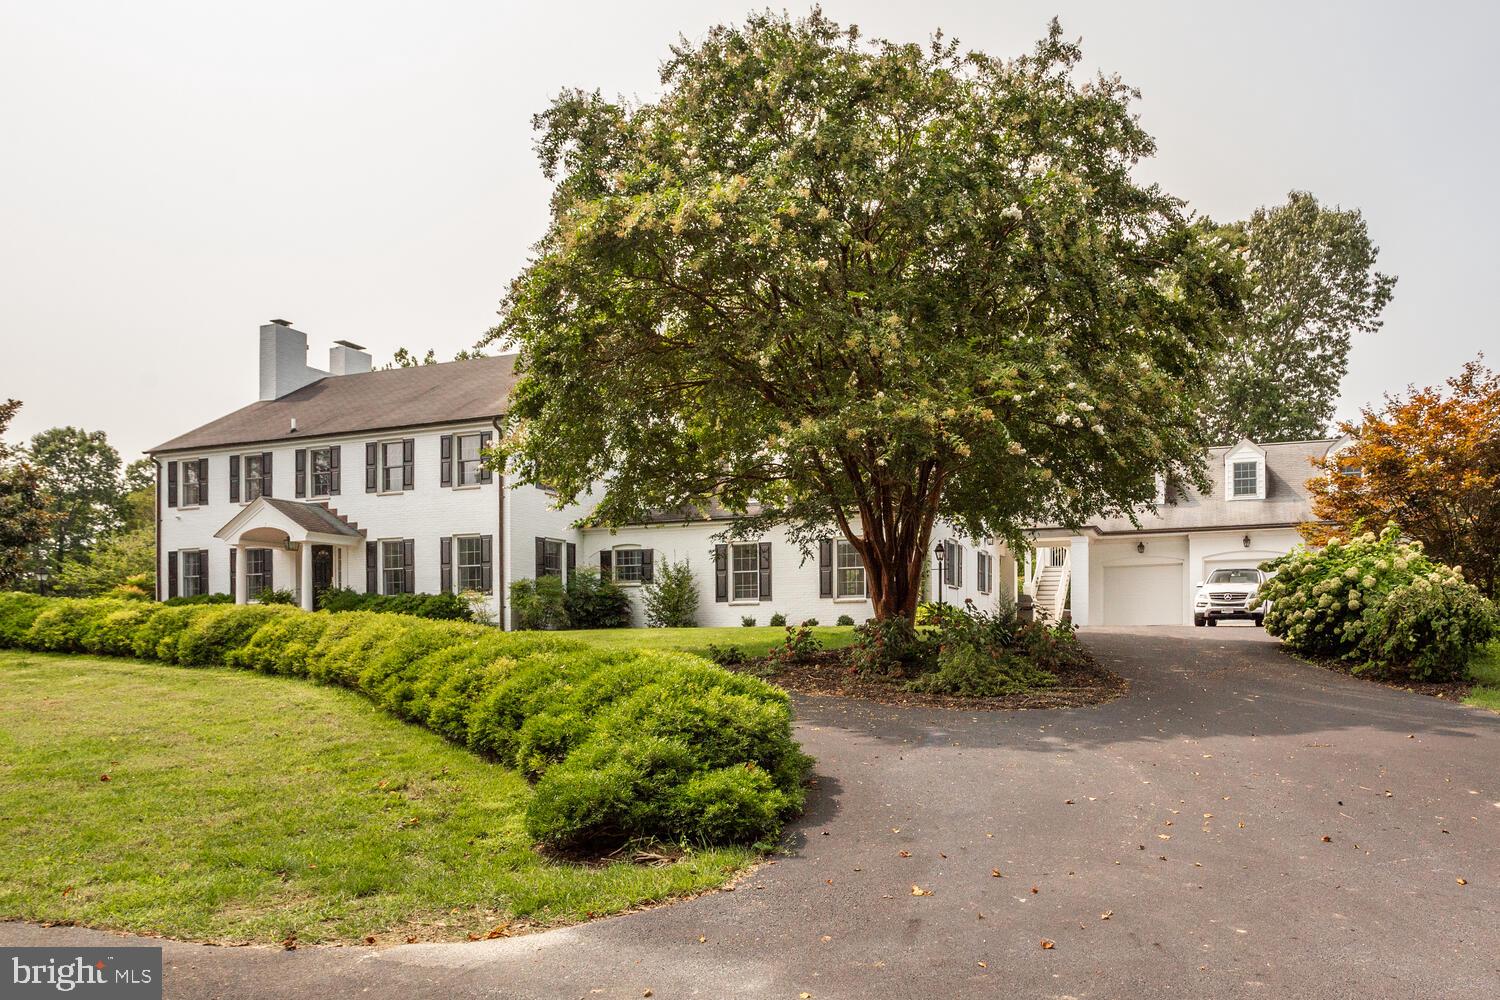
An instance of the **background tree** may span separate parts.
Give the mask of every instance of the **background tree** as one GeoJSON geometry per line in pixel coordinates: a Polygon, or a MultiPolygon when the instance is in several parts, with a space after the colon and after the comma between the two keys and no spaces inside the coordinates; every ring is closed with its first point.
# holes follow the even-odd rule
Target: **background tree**
{"type": "Polygon", "coordinates": [[[12,399],[0,404],[0,589],[18,588],[29,582],[36,548],[46,539],[51,518],[48,508],[49,498],[43,473],[28,461],[23,452],[6,444],[3,437],[21,403],[12,399]]]}
{"type": "MultiPolygon", "coordinates": [[[[1325,474],[1309,482],[1314,512],[1344,534],[1358,525],[1376,531],[1393,520],[1406,535],[1422,542],[1427,553],[1438,562],[1462,567],[1466,578],[1490,598],[1500,596],[1500,376],[1485,368],[1481,359],[1469,363],[1443,386],[1409,390],[1406,398],[1387,396],[1382,410],[1364,409],[1359,422],[1345,422],[1340,430],[1354,438],[1353,444],[1319,466],[1325,474]]],[[[1330,536],[1329,526],[1314,524],[1303,529],[1310,542],[1320,543],[1330,536]]]]}
{"type": "Polygon", "coordinates": [[[1312,439],[1326,434],[1346,369],[1354,332],[1375,332],[1383,324],[1379,316],[1390,299],[1397,278],[1374,271],[1378,250],[1359,211],[1323,207],[1310,193],[1293,191],[1284,205],[1257,209],[1247,221],[1227,227],[1226,236],[1243,247],[1253,284],[1241,321],[1235,325],[1229,348],[1212,368],[1213,392],[1207,414],[1211,439],[1224,445],[1245,437],[1260,441],[1312,439]]]}
{"type": "Polygon", "coordinates": [[[1202,360],[1222,346],[1222,319],[1240,291],[1237,261],[1215,234],[1189,223],[1178,200],[1132,179],[1132,168],[1155,148],[1131,109],[1136,93],[1112,76],[1077,82],[1080,53],[1055,24],[1032,53],[1010,61],[963,51],[939,35],[928,47],[864,40],[816,12],[799,22],[766,13],[674,48],[657,102],[632,105],[567,91],[536,119],[543,171],[556,181],[551,222],[532,263],[510,288],[491,339],[517,342],[523,353],[504,448],[522,478],[554,487],[562,503],[596,487],[598,523],[626,523],[655,508],[717,504],[752,514],[730,530],[745,535],[783,524],[801,546],[839,531],[862,555],[876,615],[913,617],[935,518],[943,515],[974,536],[1018,536],[1036,518],[1067,524],[1152,501],[1155,472],[1201,461],[1202,360]]]}
{"type": "Polygon", "coordinates": [[[42,589],[48,590],[67,559],[82,556],[92,545],[121,526],[127,511],[120,456],[101,430],[90,432],[74,427],[58,427],[34,435],[28,448],[32,463],[45,474],[50,499],[49,510],[52,516],[47,539],[37,550],[37,570],[42,589]]]}
{"type": "Polygon", "coordinates": [[[88,550],[65,559],[54,582],[54,589],[61,593],[74,596],[107,595],[149,597],[155,593],[156,560],[155,539],[155,465],[151,460],[142,458],[127,464],[122,478],[123,498],[123,518],[119,530],[103,538],[88,550]]]}

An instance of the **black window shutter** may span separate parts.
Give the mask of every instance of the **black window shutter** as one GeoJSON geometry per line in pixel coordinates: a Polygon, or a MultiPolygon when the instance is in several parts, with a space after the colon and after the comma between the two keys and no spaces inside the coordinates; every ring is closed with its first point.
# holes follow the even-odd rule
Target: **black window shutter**
{"type": "Polygon", "coordinates": [[[830,598],[834,596],[834,576],[833,555],[834,543],[832,539],[821,539],[819,543],[818,565],[819,571],[819,596],[823,598],[830,598]]]}
{"type": "Polygon", "coordinates": [[[166,494],[168,507],[177,507],[178,499],[178,462],[167,462],[167,485],[166,494]]]}
{"type": "Polygon", "coordinates": [[[606,549],[599,552],[600,564],[600,573],[602,578],[612,578],[612,550],[606,549]]]}
{"type": "Polygon", "coordinates": [[[330,448],[329,470],[330,478],[330,495],[339,495],[341,486],[340,480],[341,446],[335,445],[330,448]]]}
{"type": "Polygon", "coordinates": [[[403,482],[402,490],[412,490],[414,486],[414,439],[408,438],[402,441],[403,466],[402,468],[403,482]]]}
{"type": "Polygon", "coordinates": [[[232,503],[240,503],[240,455],[230,455],[229,460],[229,498],[232,503]]]}
{"type": "Polygon", "coordinates": [[[763,601],[770,600],[772,596],[771,581],[771,543],[762,541],[759,545],[759,599],[763,601]]]}
{"type": "Polygon", "coordinates": [[[407,539],[403,541],[404,569],[404,593],[415,593],[414,578],[415,578],[414,553],[415,546],[414,539],[407,539]]]}
{"type": "MultiPolygon", "coordinates": [[[[274,549],[265,549],[264,574],[264,582],[262,590],[275,590],[275,585],[273,572],[274,568],[274,549]]],[[[247,598],[254,595],[247,595],[247,598]]]]}
{"type": "Polygon", "coordinates": [[[178,597],[178,552],[174,550],[167,553],[167,599],[178,597]]]}
{"type": "Polygon", "coordinates": [[[576,557],[577,553],[576,544],[571,541],[566,544],[566,579],[571,580],[574,574],[576,567],[576,557]]]}
{"type": "Polygon", "coordinates": [[[261,495],[269,498],[274,496],[273,489],[272,470],[273,452],[267,451],[262,453],[261,460],[262,469],[261,480],[261,495]]]}
{"type": "Polygon", "coordinates": [[[484,592],[493,593],[493,535],[483,535],[481,542],[481,558],[484,592]]]}
{"type": "Polygon", "coordinates": [[[368,442],[365,446],[365,492],[377,492],[377,444],[368,442]]]}
{"type": "Polygon", "coordinates": [[[728,575],[728,545],[719,543],[715,547],[715,602],[726,602],[729,598],[728,575]]]}
{"type": "Polygon", "coordinates": [[[534,578],[539,579],[545,575],[546,561],[546,539],[538,536],[535,540],[535,571],[534,578]]]}
{"type": "Polygon", "coordinates": [[[449,593],[453,591],[452,570],[452,555],[453,539],[449,536],[442,536],[440,540],[440,588],[442,593],[449,593]]]}
{"type": "Polygon", "coordinates": [[[493,482],[493,474],[485,459],[485,451],[491,447],[493,435],[491,431],[485,431],[480,434],[481,465],[479,475],[479,483],[486,484],[493,482]]]}
{"type": "Polygon", "coordinates": [[[449,487],[453,485],[453,453],[454,435],[446,434],[440,437],[440,486],[449,487]]]}
{"type": "Polygon", "coordinates": [[[650,583],[654,582],[654,549],[647,548],[642,550],[642,576],[641,578],[643,583],[650,583]]]}
{"type": "Polygon", "coordinates": [[[236,590],[237,584],[236,580],[237,548],[231,547],[229,550],[229,586],[228,591],[232,600],[236,598],[236,590]]]}
{"type": "Polygon", "coordinates": [[[375,594],[379,593],[378,546],[376,542],[368,541],[365,548],[366,568],[366,594],[375,594]]]}
{"type": "Polygon", "coordinates": [[[198,568],[200,576],[200,593],[212,593],[214,592],[210,584],[209,567],[209,555],[208,550],[199,550],[198,555],[198,568]]]}
{"type": "Polygon", "coordinates": [[[306,497],[307,457],[307,449],[296,449],[295,454],[295,497],[302,498],[306,497]]]}
{"type": "Polygon", "coordinates": [[[209,461],[206,457],[198,460],[199,484],[199,498],[201,504],[206,505],[209,503],[209,461]]]}

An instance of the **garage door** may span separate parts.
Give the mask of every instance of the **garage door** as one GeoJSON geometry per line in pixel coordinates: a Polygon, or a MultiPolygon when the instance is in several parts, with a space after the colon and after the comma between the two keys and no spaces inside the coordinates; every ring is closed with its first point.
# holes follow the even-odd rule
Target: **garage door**
{"type": "Polygon", "coordinates": [[[1183,606],[1185,590],[1182,564],[1105,567],[1103,579],[1103,625],[1183,625],[1183,606]]]}

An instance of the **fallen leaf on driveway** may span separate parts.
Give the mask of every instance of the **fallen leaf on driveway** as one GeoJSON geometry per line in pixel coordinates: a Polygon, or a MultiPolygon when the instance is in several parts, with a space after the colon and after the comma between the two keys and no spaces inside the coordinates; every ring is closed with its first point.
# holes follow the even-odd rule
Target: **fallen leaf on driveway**
{"type": "Polygon", "coordinates": [[[1113,910],[1107,910],[1100,914],[1100,920],[1109,920],[1113,914],[1113,910]]]}
{"type": "Polygon", "coordinates": [[[921,887],[913,883],[911,895],[916,896],[930,896],[933,894],[931,890],[921,888],[921,887]]]}
{"type": "Polygon", "coordinates": [[[987,968],[987,963],[982,961],[977,963],[978,967],[983,968],[987,968]]]}
{"type": "Polygon", "coordinates": [[[903,850],[899,852],[899,857],[904,858],[911,858],[911,854],[908,850],[903,850]]]}
{"type": "Polygon", "coordinates": [[[1331,843],[1331,837],[1326,835],[1321,838],[1322,843],[1331,843]]]}
{"type": "Polygon", "coordinates": [[[1467,880],[1463,878],[1457,878],[1456,880],[1457,884],[1462,885],[1468,885],[1467,880]]]}
{"type": "Polygon", "coordinates": [[[998,868],[994,868],[991,872],[992,877],[999,878],[1003,877],[1002,872],[998,868]]]}
{"type": "Polygon", "coordinates": [[[1041,939],[1040,944],[1041,948],[1045,950],[1051,950],[1055,948],[1055,943],[1048,939],[1041,939]]]}
{"type": "Polygon", "coordinates": [[[1029,891],[1033,894],[1039,894],[1039,889],[1037,886],[1033,885],[1029,891]]]}

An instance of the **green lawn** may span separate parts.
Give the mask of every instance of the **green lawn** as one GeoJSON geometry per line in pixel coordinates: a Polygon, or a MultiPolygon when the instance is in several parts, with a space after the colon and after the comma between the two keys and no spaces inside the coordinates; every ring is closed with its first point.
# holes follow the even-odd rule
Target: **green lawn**
{"type": "Polygon", "coordinates": [[[571,921],[721,885],[755,858],[749,849],[706,850],[661,868],[622,863],[590,867],[545,859],[533,850],[520,821],[531,791],[525,779],[416,727],[388,718],[358,694],[296,680],[222,669],[188,669],[123,660],[0,651],[0,918],[59,921],[205,940],[280,942],[292,933],[302,942],[465,938],[517,919],[546,923],[571,921]]]}
{"type": "Polygon", "coordinates": [[[1500,712],[1500,642],[1495,642],[1490,644],[1482,655],[1471,663],[1470,668],[1472,677],[1476,685],[1464,703],[1500,712]]]}
{"type": "MultiPolygon", "coordinates": [[[[751,656],[759,656],[785,641],[786,627],[757,626],[753,627],[735,627],[644,629],[639,628],[579,630],[566,632],[566,636],[580,638],[601,646],[634,648],[677,649],[706,655],[709,644],[738,647],[751,656]]],[[[855,639],[853,627],[824,625],[813,628],[813,633],[825,648],[840,648],[851,644],[855,639]]]]}

